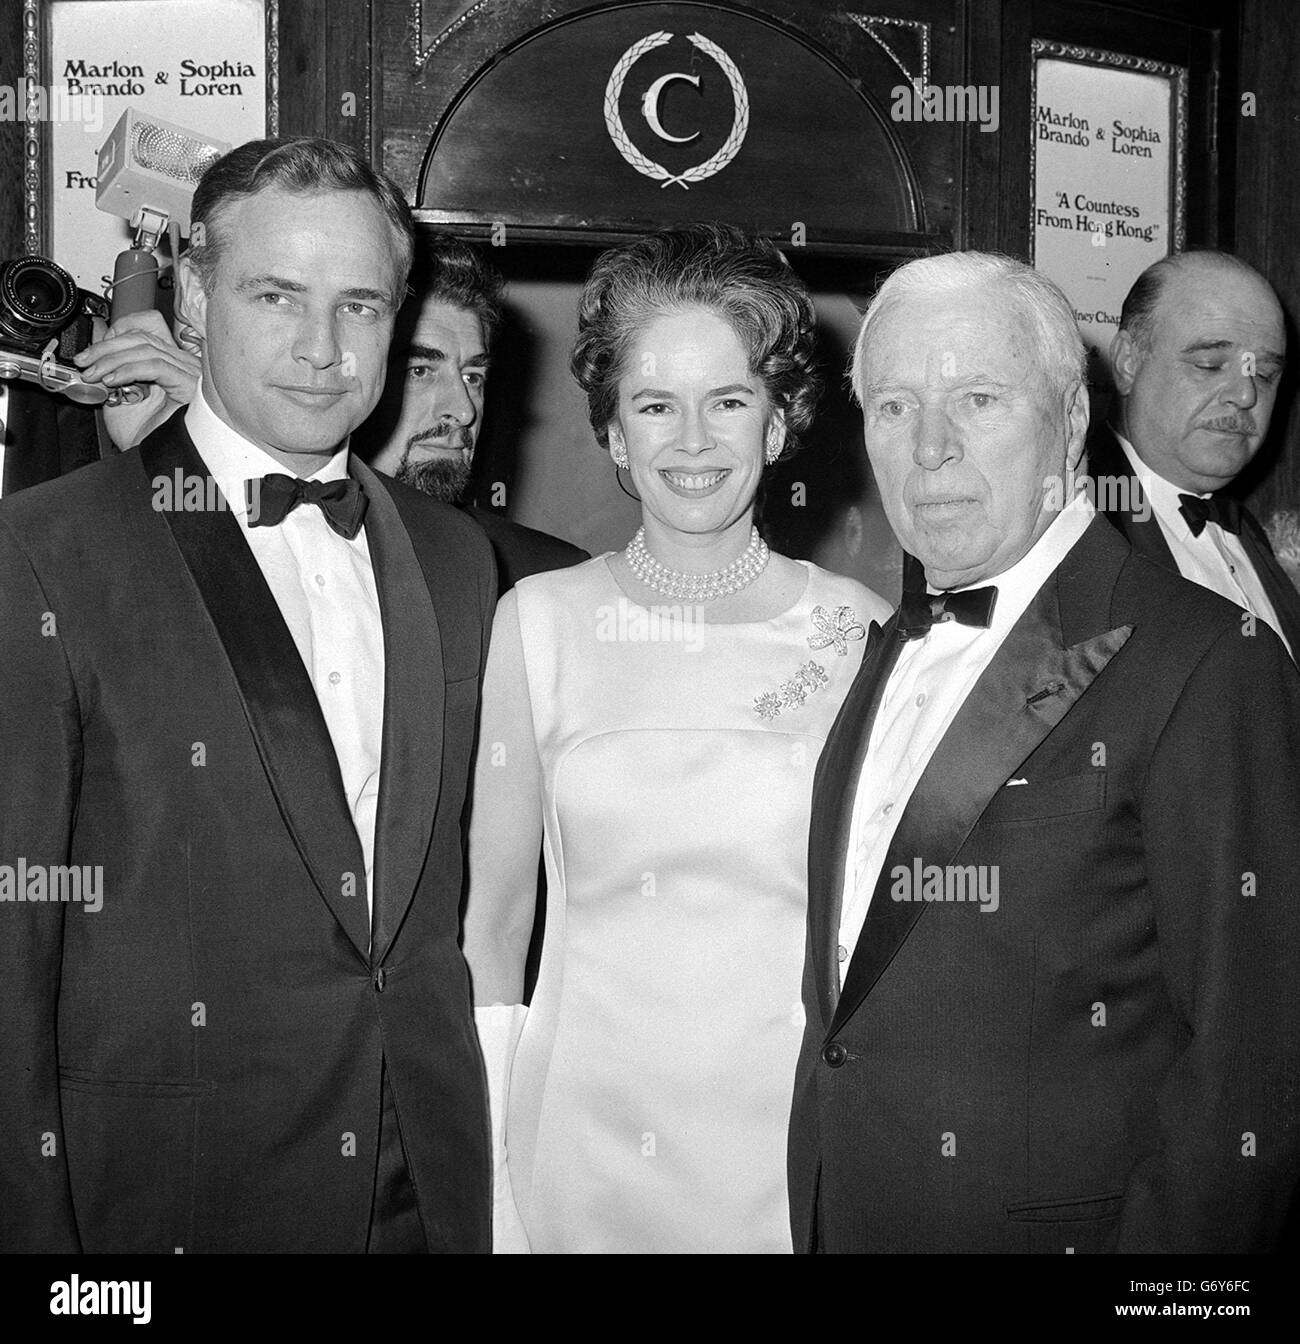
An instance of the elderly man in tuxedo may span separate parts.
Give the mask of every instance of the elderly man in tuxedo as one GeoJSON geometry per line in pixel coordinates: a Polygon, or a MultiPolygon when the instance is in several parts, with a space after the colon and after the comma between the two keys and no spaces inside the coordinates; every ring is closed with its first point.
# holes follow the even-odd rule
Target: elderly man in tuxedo
{"type": "Polygon", "coordinates": [[[1269,626],[1138,555],[1079,491],[1059,507],[1081,455],[1088,416],[1082,347],[1066,299],[1050,282],[1013,260],[968,252],[910,262],[889,278],[867,312],[854,353],[854,387],[863,407],[866,445],[894,532],[925,572],[871,643],[818,765],[813,806],[804,1035],[789,1140],[795,1247],[830,1252],[1068,1252],[1266,1250],[1276,1241],[1300,1166],[1295,1100],[1300,1070],[1300,676],[1269,626]]]}
{"type": "Polygon", "coordinates": [[[193,198],[200,243],[181,264],[182,300],[203,341],[200,392],[138,448],[0,502],[0,1132],[0,1247],[6,1250],[111,1252],[300,1251],[395,1253],[487,1250],[490,1219],[487,1099],[458,934],[463,812],[479,687],[495,593],[492,557],[484,535],[458,512],[373,472],[349,453],[349,434],[376,406],[412,254],[413,225],[401,193],[348,148],[323,140],[247,143],[209,167],[193,198]],[[96,901],[55,899],[50,875],[72,872],[96,901]]]}
{"type": "Polygon", "coordinates": [[[1280,634],[1293,657],[1300,657],[1300,595],[1275,556],[1262,526],[1231,492],[1233,483],[1256,456],[1268,430],[1287,351],[1282,309],[1270,284],[1249,265],[1224,252],[1205,251],[1173,255],[1144,270],[1126,297],[1110,353],[1117,395],[1115,427],[1103,427],[1088,448],[1089,474],[1097,480],[1095,499],[1138,552],[1246,609],[1280,634]]]}

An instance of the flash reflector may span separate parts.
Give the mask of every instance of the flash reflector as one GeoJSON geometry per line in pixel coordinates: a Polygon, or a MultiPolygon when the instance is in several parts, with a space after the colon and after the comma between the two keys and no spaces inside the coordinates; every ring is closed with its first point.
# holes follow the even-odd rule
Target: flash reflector
{"type": "Polygon", "coordinates": [[[129,221],[138,228],[146,211],[177,224],[184,235],[189,233],[192,192],[206,168],[232,147],[225,142],[206,139],[189,130],[127,107],[98,154],[96,207],[129,221]]]}

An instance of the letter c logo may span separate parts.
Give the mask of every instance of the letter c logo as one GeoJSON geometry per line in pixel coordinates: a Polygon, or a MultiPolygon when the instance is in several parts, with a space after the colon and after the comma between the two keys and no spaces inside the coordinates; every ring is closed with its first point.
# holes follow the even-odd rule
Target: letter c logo
{"type": "Polygon", "coordinates": [[[665,86],[674,81],[683,81],[691,83],[698,89],[701,82],[700,76],[679,72],[662,75],[650,85],[642,100],[642,113],[652,131],[660,138],[666,141],[676,143],[689,143],[700,136],[699,130],[689,136],[676,136],[669,133],[662,125],[659,108],[665,86]]]}

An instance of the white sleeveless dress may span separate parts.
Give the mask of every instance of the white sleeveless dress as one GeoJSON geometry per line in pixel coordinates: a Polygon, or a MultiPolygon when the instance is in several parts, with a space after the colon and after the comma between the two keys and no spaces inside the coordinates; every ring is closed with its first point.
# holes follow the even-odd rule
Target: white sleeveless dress
{"type": "Polygon", "coordinates": [[[541,969],[510,1079],[507,1138],[514,1194],[533,1252],[790,1252],[785,1160],[787,1123],[802,1027],[801,982],[805,946],[806,858],[811,789],[816,761],[863,654],[863,626],[887,613],[885,602],[863,611],[858,586],[807,563],[808,587],[793,607],[768,622],[716,625],[688,623],[633,604],[622,594],[603,556],[573,568],[525,578],[515,589],[542,782],[548,896],[541,969]]]}

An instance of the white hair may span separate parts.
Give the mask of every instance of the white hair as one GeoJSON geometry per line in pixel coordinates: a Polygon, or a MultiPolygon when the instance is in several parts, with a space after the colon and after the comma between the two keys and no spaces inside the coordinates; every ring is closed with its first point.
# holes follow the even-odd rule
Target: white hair
{"type": "Polygon", "coordinates": [[[1056,284],[1026,264],[1001,254],[966,251],[921,258],[904,264],[890,274],[876,292],[862,320],[851,357],[850,376],[855,397],[863,403],[867,353],[872,334],[884,315],[912,297],[957,293],[983,287],[1000,289],[1022,322],[1049,390],[1064,397],[1086,377],[1086,354],[1070,302],[1056,284]]]}

